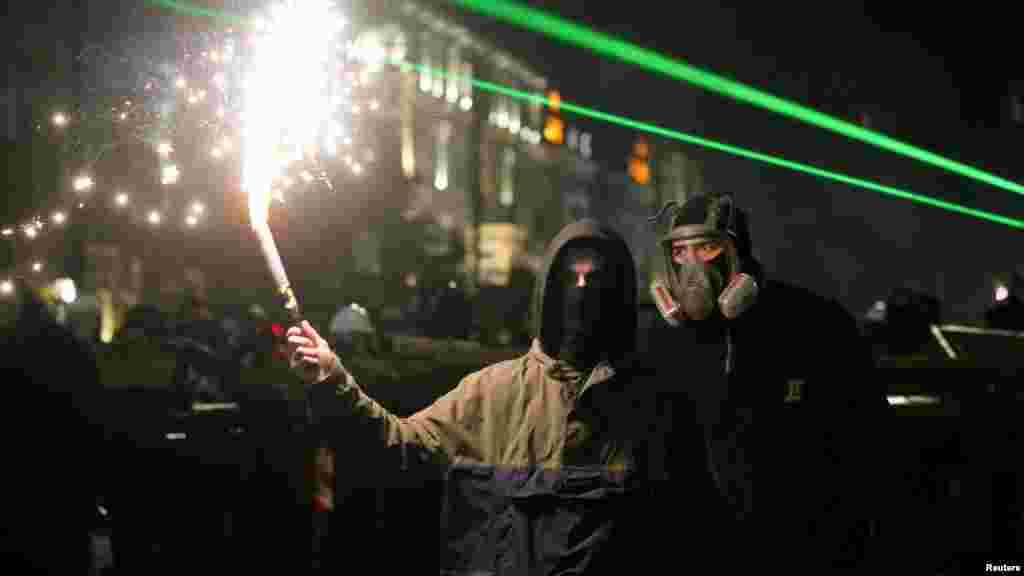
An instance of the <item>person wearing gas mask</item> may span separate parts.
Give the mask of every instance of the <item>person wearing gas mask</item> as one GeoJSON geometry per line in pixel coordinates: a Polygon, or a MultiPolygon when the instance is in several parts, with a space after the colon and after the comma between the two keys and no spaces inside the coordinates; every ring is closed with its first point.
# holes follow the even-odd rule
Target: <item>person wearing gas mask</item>
{"type": "Polygon", "coordinates": [[[307,322],[288,330],[293,369],[310,384],[310,406],[322,426],[358,419],[369,427],[377,444],[398,451],[401,470],[420,460],[435,463],[445,472],[441,564],[442,574],[506,574],[527,575],[611,573],[629,561],[643,556],[643,528],[650,525],[647,455],[641,438],[648,421],[640,414],[643,405],[623,368],[635,345],[637,280],[633,259],[625,242],[614,230],[589,219],[567,225],[550,243],[535,288],[533,307],[535,337],[528,352],[515,359],[494,364],[464,378],[457,387],[424,409],[404,419],[390,413],[365,394],[325,342],[307,322]]]}
{"type": "Polygon", "coordinates": [[[868,426],[878,426],[885,414],[885,390],[874,386],[868,374],[872,363],[869,346],[861,340],[855,319],[837,303],[800,288],[767,278],[753,254],[746,213],[738,209],[730,196],[707,196],[667,204],[652,222],[669,213],[669,226],[657,239],[662,262],[649,287],[655,306],[641,315],[638,378],[647,380],[670,416],[665,441],[671,452],[668,467],[672,490],[663,504],[691,520],[692,535],[708,544],[700,548],[714,559],[739,551],[768,550],[757,555],[759,568],[772,561],[780,569],[861,568],[867,560],[868,534],[877,529],[879,511],[877,466],[883,466],[868,426]]]}

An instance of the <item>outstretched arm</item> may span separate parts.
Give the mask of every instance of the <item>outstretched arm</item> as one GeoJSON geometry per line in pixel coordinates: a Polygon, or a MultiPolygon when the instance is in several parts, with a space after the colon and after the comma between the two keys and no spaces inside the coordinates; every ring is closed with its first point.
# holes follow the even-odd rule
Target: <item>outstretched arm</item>
{"type": "Polygon", "coordinates": [[[382,448],[411,447],[428,454],[437,462],[451,462],[458,453],[464,453],[479,445],[478,439],[459,423],[467,420],[467,412],[478,409],[479,403],[467,402],[467,391],[474,379],[472,375],[464,379],[457,388],[436,400],[432,405],[407,418],[400,418],[390,412],[366,394],[336,356],[327,343],[306,321],[299,326],[291,327],[287,333],[292,368],[308,385],[314,419],[327,426],[342,419],[356,420],[374,430],[372,437],[382,443],[382,448]]]}

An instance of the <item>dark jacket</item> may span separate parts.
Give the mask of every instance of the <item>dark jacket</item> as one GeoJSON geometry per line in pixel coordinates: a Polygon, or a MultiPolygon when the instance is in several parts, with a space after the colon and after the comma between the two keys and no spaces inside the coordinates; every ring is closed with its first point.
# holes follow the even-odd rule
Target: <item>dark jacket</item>
{"type": "Polygon", "coordinates": [[[21,284],[18,293],[22,303],[16,324],[4,327],[0,337],[0,380],[4,386],[8,414],[0,428],[5,465],[5,523],[10,527],[0,551],[1,561],[10,573],[49,573],[60,574],[85,573],[89,567],[88,533],[96,521],[96,503],[104,484],[102,475],[107,465],[104,455],[104,434],[99,408],[101,385],[96,360],[87,344],[77,340],[69,330],[57,323],[27,285],[21,284]]]}
{"type": "Polygon", "coordinates": [[[417,455],[440,466],[446,479],[442,523],[441,574],[543,575],[608,573],[620,570],[624,560],[638,557],[641,527],[650,523],[641,486],[646,476],[641,438],[646,421],[636,415],[639,405],[619,366],[635,344],[636,302],[634,265],[625,244],[614,231],[588,220],[567,226],[551,243],[537,287],[537,338],[524,356],[489,366],[464,378],[455,389],[408,418],[395,417],[362,392],[352,376],[338,362],[329,377],[313,387],[313,406],[320,420],[360,418],[375,430],[379,441],[406,454],[406,461],[415,461],[417,455]],[[558,338],[560,311],[551,309],[552,285],[547,279],[567,243],[582,237],[605,239],[605,254],[614,265],[622,302],[609,313],[616,314],[618,338],[610,360],[599,364],[589,374],[581,374],[552,358],[545,350],[544,339],[558,338]]]}
{"type": "Polygon", "coordinates": [[[662,319],[653,305],[642,310],[637,375],[656,392],[671,420],[661,426],[670,455],[668,467],[671,489],[662,505],[688,517],[689,529],[712,557],[725,550],[763,549],[757,556],[782,568],[849,566],[861,561],[868,523],[879,515],[878,480],[872,473],[882,467],[875,431],[886,414],[885,390],[870,378],[871,350],[861,339],[855,320],[839,304],[792,285],[762,280],[759,301],[741,317],[729,323],[731,350],[722,325],[692,323],[673,328],[662,319]],[[727,374],[727,359],[731,354],[732,370],[727,374]]]}

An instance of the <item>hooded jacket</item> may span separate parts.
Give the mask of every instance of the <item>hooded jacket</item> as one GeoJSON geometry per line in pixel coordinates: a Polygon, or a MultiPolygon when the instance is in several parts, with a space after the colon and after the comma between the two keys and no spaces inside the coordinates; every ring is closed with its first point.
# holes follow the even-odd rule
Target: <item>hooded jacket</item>
{"type": "Polygon", "coordinates": [[[636,271],[626,243],[613,230],[593,221],[581,221],[566,226],[549,245],[537,282],[534,315],[536,336],[526,355],[484,368],[465,377],[458,386],[426,408],[404,419],[393,415],[361,391],[354,378],[337,361],[326,379],[313,386],[312,406],[320,422],[356,416],[372,429],[381,446],[400,449],[405,464],[418,458],[436,463],[446,478],[442,517],[441,574],[459,575],[538,575],[606,573],[617,569],[626,550],[635,555],[641,525],[650,523],[640,503],[646,502],[643,481],[647,476],[641,440],[643,419],[635,416],[636,404],[619,366],[635,346],[636,308],[636,271]],[[618,304],[611,309],[617,327],[609,357],[584,375],[551,357],[559,339],[561,311],[556,308],[554,270],[567,246],[579,239],[595,240],[615,275],[618,304]]]}
{"type": "Polygon", "coordinates": [[[679,510],[709,546],[703,549],[714,558],[722,545],[734,550],[750,546],[775,550],[780,556],[759,555],[759,560],[777,559],[779,567],[797,569],[801,562],[837,568],[856,564],[862,557],[866,525],[878,511],[876,483],[868,474],[880,468],[878,445],[871,436],[886,414],[885,390],[870,379],[870,350],[861,338],[855,319],[834,301],[795,286],[765,278],[753,259],[746,217],[741,212],[734,242],[748,270],[755,270],[760,288],[757,302],[736,320],[713,319],[670,326],[651,304],[642,310],[638,349],[641,353],[633,375],[658,393],[659,400],[673,415],[666,442],[674,452],[668,467],[673,490],[664,510],[679,510]],[[816,556],[792,551],[813,550],[816,556]]]}

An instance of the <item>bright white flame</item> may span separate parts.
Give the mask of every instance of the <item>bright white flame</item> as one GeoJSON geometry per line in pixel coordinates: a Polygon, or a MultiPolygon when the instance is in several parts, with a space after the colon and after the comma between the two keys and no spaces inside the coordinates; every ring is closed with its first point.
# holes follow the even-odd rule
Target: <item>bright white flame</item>
{"type": "Polygon", "coordinates": [[[127,194],[123,193],[119,193],[115,198],[115,202],[117,205],[122,207],[127,205],[129,199],[127,194]]]}
{"type": "Polygon", "coordinates": [[[55,288],[60,300],[66,304],[72,304],[77,298],[77,290],[74,281],[69,278],[61,278],[55,281],[55,288]]]}
{"type": "Polygon", "coordinates": [[[185,219],[186,224],[190,227],[194,227],[196,226],[198,222],[198,218],[194,215],[188,215],[185,219]]]}
{"type": "Polygon", "coordinates": [[[0,293],[7,295],[11,294],[14,290],[14,284],[9,280],[5,280],[0,283],[0,293]]]}
{"type": "Polygon", "coordinates": [[[379,109],[379,102],[375,99],[370,101],[369,107],[371,111],[375,111],[379,109]]]}
{"type": "Polygon", "coordinates": [[[362,172],[362,168],[361,164],[357,163],[356,163],[352,165],[352,169],[354,173],[358,175],[362,172]]]}
{"type": "Polygon", "coordinates": [[[182,89],[186,88],[187,84],[187,83],[184,77],[180,77],[176,80],[176,84],[177,88],[182,89]]]}
{"type": "Polygon", "coordinates": [[[54,125],[58,127],[64,127],[67,123],[67,117],[62,113],[57,112],[53,116],[52,121],[54,125]]]}
{"type": "Polygon", "coordinates": [[[222,157],[223,154],[221,149],[218,147],[214,147],[211,151],[211,156],[218,159],[222,157]]]}
{"type": "Polygon", "coordinates": [[[83,176],[76,178],[73,184],[75,191],[84,191],[92,188],[94,183],[91,177],[87,176],[83,176]]]}
{"type": "Polygon", "coordinates": [[[33,263],[32,268],[33,272],[39,272],[42,270],[43,266],[42,262],[37,261],[33,263]]]}
{"type": "Polygon", "coordinates": [[[1000,302],[1007,300],[1009,296],[1009,289],[1005,286],[1001,285],[996,288],[995,295],[995,301],[1000,302]]]}
{"type": "Polygon", "coordinates": [[[59,211],[52,214],[52,219],[55,223],[60,224],[65,222],[66,218],[65,214],[59,211]]]}
{"type": "Polygon", "coordinates": [[[6,228],[2,230],[2,235],[5,236],[10,236],[14,234],[14,229],[12,228],[6,228]]]}
{"type": "Polygon", "coordinates": [[[177,182],[180,175],[178,168],[174,165],[168,165],[163,168],[162,173],[162,184],[167,185],[177,182]]]}
{"type": "Polygon", "coordinates": [[[303,170],[300,175],[303,180],[308,183],[313,181],[313,176],[307,171],[303,170]]]}
{"type": "Polygon", "coordinates": [[[197,201],[193,203],[191,207],[192,213],[198,215],[202,215],[205,211],[205,207],[203,203],[197,201]]]}
{"type": "Polygon", "coordinates": [[[150,223],[155,225],[160,223],[162,218],[158,211],[152,210],[154,211],[150,211],[147,218],[150,223]]]}
{"type": "Polygon", "coordinates": [[[245,96],[243,115],[243,188],[248,193],[251,224],[266,223],[273,181],[285,171],[290,160],[301,158],[311,152],[316,153],[332,111],[329,83],[329,59],[336,50],[335,39],[340,23],[331,2],[324,0],[288,0],[274,8],[265,33],[254,36],[252,51],[253,57],[244,79],[243,92],[245,96]],[[282,102],[288,102],[288,114],[283,113],[282,102]]]}
{"type": "Polygon", "coordinates": [[[158,144],[157,149],[158,154],[164,157],[168,155],[173,151],[173,147],[170,143],[165,141],[158,144]]]}
{"type": "Polygon", "coordinates": [[[36,228],[34,227],[27,227],[25,230],[25,236],[31,239],[36,237],[38,232],[36,228]]]}

